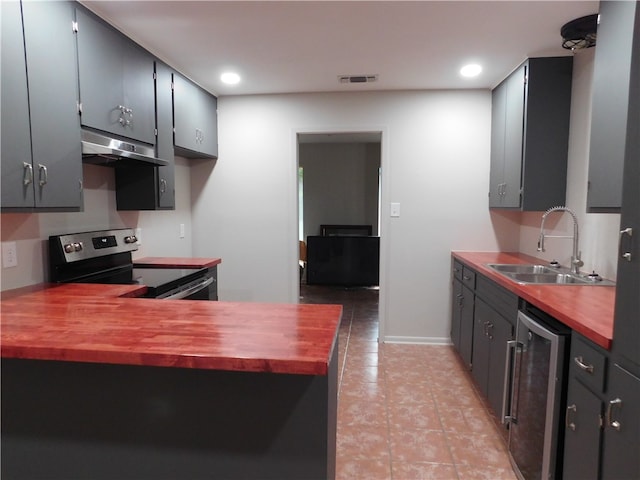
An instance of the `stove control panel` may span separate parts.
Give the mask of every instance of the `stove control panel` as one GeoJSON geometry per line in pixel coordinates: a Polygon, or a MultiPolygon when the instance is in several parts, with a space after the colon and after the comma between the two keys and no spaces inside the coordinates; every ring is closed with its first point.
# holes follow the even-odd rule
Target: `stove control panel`
{"type": "Polygon", "coordinates": [[[58,265],[77,261],[106,256],[114,254],[133,251],[137,250],[137,239],[134,233],[133,229],[125,228],[112,230],[89,232],[51,236],[49,242],[51,261],[52,265],[58,265]]]}

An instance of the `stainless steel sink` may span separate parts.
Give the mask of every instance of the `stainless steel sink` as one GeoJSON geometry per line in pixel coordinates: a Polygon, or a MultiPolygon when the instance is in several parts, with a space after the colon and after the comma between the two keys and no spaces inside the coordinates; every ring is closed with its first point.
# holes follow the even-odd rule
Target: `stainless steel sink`
{"type": "Polygon", "coordinates": [[[544,284],[569,285],[615,286],[615,282],[604,279],[598,276],[578,275],[570,273],[568,269],[562,267],[557,268],[536,264],[487,264],[487,266],[504,276],[520,284],[544,284]]]}
{"type": "Polygon", "coordinates": [[[501,273],[522,274],[537,274],[556,273],[556,269],[542,265],[520,264],[489,264],[488,266],[501,273]]]}

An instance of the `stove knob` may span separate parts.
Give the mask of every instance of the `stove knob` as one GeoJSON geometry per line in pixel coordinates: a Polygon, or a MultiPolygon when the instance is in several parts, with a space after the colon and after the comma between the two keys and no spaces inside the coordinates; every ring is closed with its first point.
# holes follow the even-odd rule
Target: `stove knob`
{"type": "Polygon", "coordinates": [[[128,244],[136,243],[137,241],[137,237],[134,235],[130,235],[132,236],[127,236],[124,238],[124,242],[128,244]]]}
{"type": "Polygon", "coordinates": [[[65,244],[63,247],[65,253],[70,253],[74,252],[74,245],[72,244],[65,244]]]}
{"type": "Polygon", "coordinates": [[[73,244],[74,251],[78,252],[83,250],[83,246],[82,242],[77,242],[73,244]]]}

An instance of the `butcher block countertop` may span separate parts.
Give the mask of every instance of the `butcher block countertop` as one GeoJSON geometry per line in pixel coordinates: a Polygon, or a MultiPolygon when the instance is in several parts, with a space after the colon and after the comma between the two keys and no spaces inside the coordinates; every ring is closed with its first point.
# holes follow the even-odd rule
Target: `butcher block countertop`
{"type": "Polygon", "coordinates": [[[337,342],[337,334],[342,314],[342,305],[272,304],[130,298],[144,293],[146,287],[134,285],[44,284],[2,293],[1,312],[1,354],[3,358],[12,358],[187,368],[327,376],[329,362],[337,342]]]}
{"type": "Polygon", "coordinates": [[[133,261],[135,267],[158,268],[210,268],[219,264],[223,261],[218,258],[193,258],[171,257],[143,257],[145,258],[135,259],[133,261]]]}
{"type": "Polygon", "coordinates": [[[452,252],[453,257],[468,265],[479,273],[489,278],[552,316],[569,327],[605,349],[610,350],[613,334],[614,307],[615,301],[615,287],[610,286],[545,285],[519,284],[498,273],[485,265],[489,263],[508,264],[547,264],[548,262],[526,255],[518,253],[476,252],[457,252],[452,252]]]}

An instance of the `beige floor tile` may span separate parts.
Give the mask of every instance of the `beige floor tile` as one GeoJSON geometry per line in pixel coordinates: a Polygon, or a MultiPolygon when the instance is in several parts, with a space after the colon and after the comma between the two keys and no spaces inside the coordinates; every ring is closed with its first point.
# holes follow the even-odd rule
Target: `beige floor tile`
{"type": "MultiPolygon", "coordinates": [[[[336,480],[387,480],[391,479],[390,463],[388,457],[382,458],[358,459],[342,458],[338,458],[336,468],[336,480]]],[[[403,479],[400,476],[398,480],[403,479]]]]}
{"type": "Polygon", "coordinates": [[[511,467],[502,468],[487,466],[483,467],[463,465],[457,466],[459,477],[460,479],[469,480],[518,480],[516,475],[511,467]]]}
{"type": "Polygon", "coordinates": [[[510,468],[510,463],[506,449],[499,438],[497,434],[465,434],[446,432],[445,434],[455,463],[459,464],[482,467],[488,466],[502,468],[510,468]]]}
{"type": "Polygon", "coordinates": [[[428,463],[402,463],[392,462],[391,470],[393,480],[454,480],[458,479],[457,473],[454,465],[450,464],[428,463]]]}
{"type": "Polygon", "coordinates": [[[416,429],[396,429],[390,426],[389,434],[390,438],[391,455],[394,462],[418,463],[420,462],[443,463],[453,463],[453,461],[444,433],[440,431],[416,429]]]}

